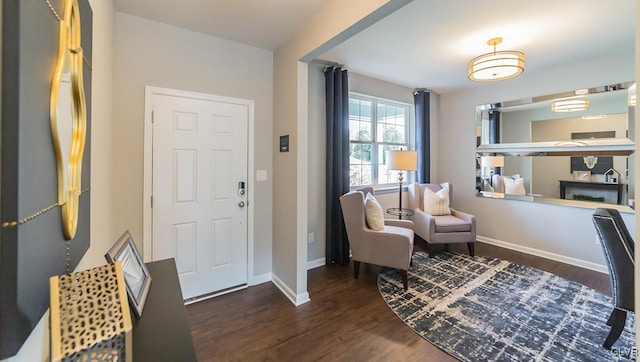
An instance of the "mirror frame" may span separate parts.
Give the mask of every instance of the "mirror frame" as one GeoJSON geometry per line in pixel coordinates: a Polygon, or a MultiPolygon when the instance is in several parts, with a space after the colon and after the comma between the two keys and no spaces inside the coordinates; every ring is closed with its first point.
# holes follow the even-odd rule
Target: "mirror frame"
{"type": "MultiPolygon", "coordinates": [[[[589,94],[594,94],[620,90],[635,91],[635,81],[621,83],[590,88],[579,90],[515,100],[493,103],[478,105],[476,108],[476,116],[475,127],[482,127],[482,111],[491,110],[498,110],[504,107],[522,106],[530,104],[543,103],[555,99],[575,96],[579,92],[589,94]]],[[[594,209],[602,207],[613,208],[625,213],[635,213],[634,209],[627,205],[622,205],[588,201],[583,201],[526,195],[515,195],[483,191],[478,189],[476,184],[476,196],[481,197],[536,202],[558,205],[594,209]]],[[[543,153],[539,154],[533,153],[528,154],[526,146],[535,146],[537,142],[530,142],[528,143],[522,143],[522,154],[517,153],[504,156],[509,157],[554,157],[552,154],[547,155],[543,153]]],[[[479,163],[479,156],[487,153],[480,146],[492,145],[488,143],[477,142],[476,146],[479,147],[476,151],[476,170],[482,172],[479,163]]],[[[632,120],[630,113],[634,110],[629,102],[627,113],[629,118],[627,127],[630,132],[628,137],[633,137],[631,131],[635,127],[631,124],[632,120]]],[[[476,134],[482,140],[482,130],[477,129],[476,134]]],[[[518,148],[519,143],[505,143],[511,146],[518,148]]],[[[615,152],[605,151],[601,154],[615,155],[615,152]]],[[[627,138],[620,142],[632,142],[627,138]]],[[[633,156],[633,153],[627,156],[633,156]]]]}
{"type": "Polygon", "coordinates": [[[50,97],[50,122],[54,149],[57,167],[58,193],[58,204],[61,208],[63,233],[66,240],[72,240],[76,233],[78,220],[79,200],[81,189],[82,162],[86,139],[86,129],[87,123],[85,90],[84,92],[83,67],[84,56],[81,44],[81,34],[80,13],[77,0],[64,0],[64,9],[63,16],[59,23],[59,33],[58,54],[53,74],[50,97]],[[69,71],[71,87],[71,103],[72,130],[59,130],[58,114],[59,108],[59,94],[65,65],[66,63],[69,71]],[[69,132],[71,136],[71,143],[69,149],[64,150],[60,138],[60,132],[69,132]],[[67,164],[63,163],[63,155],[67,151],[69,155],[67,164]],[[65,187],[65,177],[68,177],[68,186],[65,187]]]}

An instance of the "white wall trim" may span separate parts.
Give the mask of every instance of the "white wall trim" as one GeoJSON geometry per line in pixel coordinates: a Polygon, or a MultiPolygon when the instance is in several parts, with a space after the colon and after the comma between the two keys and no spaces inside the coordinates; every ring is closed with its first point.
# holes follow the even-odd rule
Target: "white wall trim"
{"type": "Polygon", "coordinates": [[[587,261],[541,250],[507,242],[478,235],[476,239],[481,242],[492,245],[533,255],[567,264],[576,266],[602,273],[608,274],[608,270],[606,265],[599,264],[587,261]]]}
{"type": "Polygon", "coordinates": [[[272,281],[272,274],[270,273],[266,273],[261,275],[250,277],[250,279],[248,282],[248,286],[253,286],[261,284],[272,281]]]}
{"type": "Polygon", "coordinates": [[[303,293],[296,295],[296,293],[291,290],[285,283],[274,274],[272,274],[272,282],[296,307],[310,301],[309,295],[307,291],[303,293]]]}
{"type": "Polygon", "coordinates": [[[164,95],[219,102],[225,102],[247,106],[248,111],[247,178],[248,195],[247,210],[247,261],[247,279],[252,278],[255,263],[254,248],[255,235],[254,230],[254,186],[255,164],[254,156],[255,140],[254,134],[255,116],[255,102],[250,100],[179,90],[149,86],[145,86],[145,95],[144,133],[143,195],[143,259],[147,262],[152,261],[152,210],[151,206],[152,184],[152,147],[153,143],[152,124],[153,95],[164,95]]]}
{"type": "Polygon", "coordinates": [[[307,270],[309,270],[323,266],[326,264],[326,259],[325,257],[310,261],[307,262],[307,270]]]}
{"type": "Polygon", "coordinates": [[[297,94],[296,137],[297,154],[296,157],[296,177],[297,181],[296,190],[296,252],[296,281],[295,290],[298,295],[307,295],[308,300],[307,269],[306,263],[308,256],[308,245],[307,240],[309,220],[308,217],[308,166],[309,162],[308,153],[308,99],[309,95],[308,76],[308,62],[297,61],[297,84],[296,88],[297,94]]]}

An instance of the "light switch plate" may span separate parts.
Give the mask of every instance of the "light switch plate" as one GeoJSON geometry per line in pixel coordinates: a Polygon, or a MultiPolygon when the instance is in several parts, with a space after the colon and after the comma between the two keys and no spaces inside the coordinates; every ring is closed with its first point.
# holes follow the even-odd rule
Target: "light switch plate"
{"type": "Polygon", "coordinates": [[[259,181],[267,181],[267,171],[265,170],[257,170],[256,173],[256,180],[259,181]]]}

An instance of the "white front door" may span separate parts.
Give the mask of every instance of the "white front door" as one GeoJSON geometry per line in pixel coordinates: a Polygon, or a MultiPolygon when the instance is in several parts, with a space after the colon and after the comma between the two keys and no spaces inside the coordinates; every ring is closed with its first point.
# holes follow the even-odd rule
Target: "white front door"
{"type": "Polygon", "coordinates": [[[152,107],[153,132],[152,201],[152,260],[175,258],[184,300],[247,284],[247,150],[249,109],[247,105],[223,101],[154,94],[152,107]]]}

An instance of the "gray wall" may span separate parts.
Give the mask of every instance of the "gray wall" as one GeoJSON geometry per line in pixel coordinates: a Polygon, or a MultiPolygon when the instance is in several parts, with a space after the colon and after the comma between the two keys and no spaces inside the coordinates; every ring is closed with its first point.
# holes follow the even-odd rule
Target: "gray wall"
{"type": "MultiPolygon", "coordinates": [[[[526,71],[519,77],[504,81],[479,85],[475,89],[441,95],[440,109],[439,138],[438,154],[447,156],[448,162],[439,163],[438,172],[442,180],[451,180],[456,186],[456,199],[459,209],[475,214],[477,218],[479,236],[506,243],[512,247],[528,250],[534,249],[547,256],[554,257],[560,256],[566,261],[577,259],[589,266],[597,267],[605,265],[599,245],[595,245],[595,235],[591,219],[592,209],[587,209],[509,200],[502,200],[474,197],[474,173],[475,139],[474,114],[476,105],[553,93],[599,85],[629,81],[634,79],[634,52],[614,54],[598,59],[589,60],[569,67],[550,70],[545,76],[529,77],[526,71]]],[[[635,230],[635,219],[633,214],[624,214],[624,218],[631,231],[635,230]]]]}
{"type": "Polygon", "coordinates": [[[114,136],[118,146],[113,151],[114,173],[122,176],[114,180],[114,226],[121,232],[128,228],[142,250],[144,92],[147,85],[246,99],[255,100],[255,140],[253,156],[256,170],[268,170],[268,181],[254,183],[255,206],[254,274],[250,278],[271,272],[272,242],[272,164],[273,56],[272,52],[152,21],[122,13],[115,12],[114,87],[117,91],[114,97],[114,136]]]}
{"type": "Polygon", "coordinates": [[[279,203],[273,210],[273,278],[275,283],[289,298],[296,305],[308,302],[307,277],[308,192],[308,148],[309,84],[308,62],[409,2],[411,0],[333,0],[313,15],[297,33],[274,51],[274,114],[273,131],[275,136],[290,134],[290,152],[284,154],[274,150],[273,157],[274,177],[273,197],[279,203]]]}

